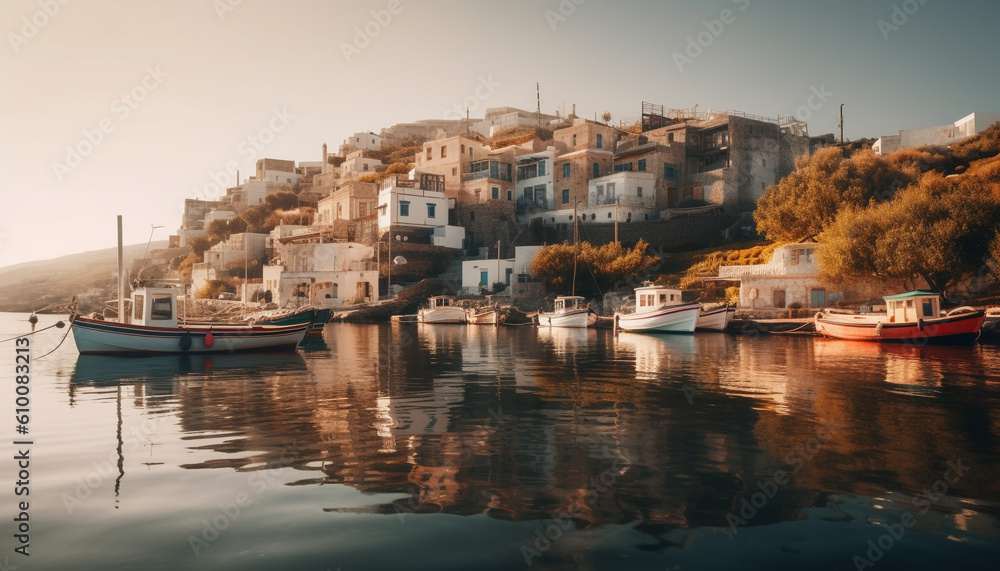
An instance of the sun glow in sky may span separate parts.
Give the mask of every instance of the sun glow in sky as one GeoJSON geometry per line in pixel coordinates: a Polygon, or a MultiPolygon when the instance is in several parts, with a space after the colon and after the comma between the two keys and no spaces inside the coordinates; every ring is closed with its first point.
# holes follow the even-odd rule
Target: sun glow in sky
{"type": "Polygon", "coordinates": [[[794,115],[807,119],[811,135],[836,132],[840,104],[844,104],[846,138],[878,137],[904,129],[951,123],[973,112],[1000,112],[999,38],[994,27],[1000,8],[994,1],[852,0],[829,2],[774,0],[653,1],[563,0],[468,1],[454,0],[269,1],[261,0],[176,0],[169,2],[114,2],[110,0],[11,0],[4,3],[0,23],[6,45],[0,51],[4,85],[0,97],[0,266],[115,246],[115,215],[124,214],[126,243],[144,243],[155,224],[154,240],[164,240],[179,227],[184,197],[197,197],[214,181],[231,177],[234,164],[245,179],[261,156],[318,162],[324,142],[334,151],[350,134],[422,119],[454,118],[469,102],[474,119],[490,107],[535,108],[538,82],[543,113],[570,112],[590,118],[610,111],[613,123],[636,121],[644,100],[672,108],[731,109],[764,116],[794,115]]]}

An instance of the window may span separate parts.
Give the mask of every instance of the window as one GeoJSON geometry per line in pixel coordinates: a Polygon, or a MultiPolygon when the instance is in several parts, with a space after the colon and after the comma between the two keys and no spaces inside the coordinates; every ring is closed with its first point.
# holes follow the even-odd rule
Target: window
{"type": "Polygon", "coordinates": [[[400,201],[399,206],[399,215],[405,217],[409,217],[409,211],[410,201],[400,201]]]}
{"type": "Polygon", "coordinates": [[[508,201],[512,201],[512,190],[508,190],[507,193],[507,199],[508,201]]]}
{"type": "Polygon", "coordinates": [[[538,162],[538,176],[545,176],[546,172],[546,161],[543,160],[538,162]]]}
{"type": "Polygon", "coordinates": [[[678,176],[677,169],[674,165],[668,164],[664,164],[664,179],[677,181],[678,176]]]}
{"type": "Polygon", "coordinates": [[[368,171],[369,169],[369,165],[366,163],[364,163],[363,166],[363,171],[368,171]]]}
{"type": "Polygon", "coordinates": [[[600,167],[599,163],[595,162],[594,162],[592,166],[592,174],[593,174],[592,178],[598,178],[600,175],[600,167]]]}
{"type": "Polygon", "coordinates": [[[432,158],[432,149],[431,147],[427,147],[426,152],[426,158],[427,160],[431,160],[432,158]]]}
{"type": "Polygon", "coordinates": [[[469,155],[470,159],[474,159],[474,149],[471,147],[469,147],[469,155]]]}
{"type": "Polygon", "coordinates": [[[647,160],[645,159],[639,159],[638,162],[638,171],[643,172],[647,171],[646,170],[647,160]]]}
{"type": "Polygon", "coordinates": [[[152,298],[151,307],[151,320],[170,320],[173,318],[171,304],[172,297],[170,296],[157,295],[152,298]]]}
{"type": "Polygon", "coordinates": [[[546,185],[535,185],[533,191],[534,189],[534,194],[535,202],[539,207],[544,208],[547,206],[547,199],[545,191],[546,189],[546,185]]]}
{"type": "Polygon", "coordinates": [[[571,168],[571,164],[569,163],[565,163],[562,166],[563,175],[562,173],[563,178],[569,178],[570,176],[571,168]]]}
{"type": "Polygon", "coordinates": [[[597,185],[596,190],[597,188],[597,195],[601,198],[604,194],[604,185],[597,185]]]}
{"type": "Polygon", "coordinates": [[[466,148],[464,144],[462,144],[461,147],[461,153],[464,154],[466,148]]]}
{"type": "Polygon", "coordinates": [[[452,176],[457,176],[457,167],[453,167],[452,170],[452,176]]]}
{"type": "Polygon", "coordinates": [[[572,145],[574,148],[577,144],[577,135],[575,134],[573,135],[572,136],[572,145]]]}
{"type": "Polygon", "coordinates": [[[500,195],[500,188],[496,186],[492,186],[492,198],[495,200],[499,199],[500,195]]]}
{"type": "Polygon", "coordinates": [[[639,199],[640,198],[643,196],[643,188],[640,186],[638,186],[636,191],[636,195],[639,199]]]}
{"type": "Polygon", "coordinates": [[[597,134],[596,137],[596,148],[600,149],[603,148],[603,138],[602,134],[597,134]]]}
{"type": "Polygon", "coordinates": [[[674,133],[670,133],[669,135],[668,133],[668,142],[673,142],[675,141],[675,137],[674,133]]]}
{"type": "Polygon", "coordinates": [[[442,159],[447,157],[447,146],[441,146],[440,151],[440,158],[442,158],[442,159]]]}
{"type": "Polygon", "coordinates": [[[786,308],[785,292],[784,290],[773,290],[773,308],[786,308]]]}
{"type": "Polygon", "coordinates": [[[337,204],[337,212],[336,219],[340,220],[341,218],[342,220],[342,204],[337,204]]]}
{"type": "Polygon", "coordinates": [[[430,218],[435,218],[436,216],[436,205],[432,203],[427,203],[427,217],[430,218]]]}
{"type": "Polygon", "coordinates": [[[607,186],[607,196],[612,199],[615,197],[615,192],[616,184],[614,183],[608,183],[607,186]]]}
{"type": "Polygon", "coordinates": [[[562,192],[562,203],[564,204],[568,204],[570,199],[570,193],[569,189],[563,189],[562,192]]]}

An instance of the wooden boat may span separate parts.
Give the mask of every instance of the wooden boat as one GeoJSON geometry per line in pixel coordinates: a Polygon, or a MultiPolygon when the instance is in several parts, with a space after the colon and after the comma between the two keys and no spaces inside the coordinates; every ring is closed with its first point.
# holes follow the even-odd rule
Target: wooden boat
{"type": "Polygon", "coordinates": [[[550,312],[538,312],[538,324],[542,326],[576,328],[586,328],[596,324],[597,318],[596,313],[590,311],[589,304],[584,304],[584,298],[580,296],[558,296],[554,302],[554,310],[550,312]]]}
{"type": "Polygon", "coordinates": [[[466,323],[466,313],[464,308],[455,305],[455,298],[452,296],[443,295],[428,298],[427,306],[419,310],[417,316],[418,323],[466,323]]]}
{"type": "Polygon", "coordinates": [[[978,337],[985,314],[984,310],[979,310],[969,307],[959,307],[942,316],[940,310],[940,295],[934,292],[915,291],[886,297],[887,314],[838,314],[819,312],[814,317],[815,329],[820,335],[840,339],[889,342],[934,343],[970,343],[978,337]]]}
{"type": "Polygon", "coordinates": [[[495,306],[483,306],[485,307],[471,308],[467,309],[466,319],[469,324],[499,325],[501,321],[501,317],[499,308],[495,306]]]}
{"type": "Polygon", "coordinates": [[[702,307],[697,321],[696,330],[713,331],[721,332],[725,330],[734,317],[736,312],[735,308],[730,306],[722,306],[707,311],[702,307]]]}
{"type": "Polygon", "coordinates": [[[332,315],[332,309],[309,306],[290,310],[282,310],[258,312],[247,316],[246,320],[257,325],[291,325],[301,323],[309,323],[308,335],[321,335],[326,324],[332,315]]]}
{"type": "Polygon", "coordinates": [[[679,290],[649,285],[636,288],[636,305],[633,313],[615,313],[615,321],[616,327],[625,331],[657,333],[693,333],[697,325],[702,307],[696,303],[685,304],[681,302],[681,294],[679,290]]]}
{"type": "Polygon", "coordinates": [[[177,325],[177,291],[173,288],[140,287],[133,292],[131,320],[124,323],[74,316],[71,326],[76,344],[80,354],[138,354],[227,353],[244,351],[293,350],[305,336],[309,323],[281,326],[221,324],[177,325]]]}

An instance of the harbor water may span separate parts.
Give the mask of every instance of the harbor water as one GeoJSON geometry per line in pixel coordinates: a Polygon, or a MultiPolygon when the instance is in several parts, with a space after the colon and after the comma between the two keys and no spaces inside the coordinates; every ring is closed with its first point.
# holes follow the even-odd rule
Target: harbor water
{"type": "MultiPolygon", "coordinates": [[[[0,342],[4,455],[0,562],[22,569],[351,570],[400,569],[995,569],[1000,553],[1000,351],[997,346],[948,347],[870,344],[795,336],[705,334],[665,336],[527,327],[336,324],[295,353],[122,358],[79,355],[67,330],[52,328],[30,336],[30,418],[16,420],[16,343],[0,342]]],[[[0,314],[0,340],[31,330],[26,315],[0,314]]],[[[60,316],[40,316],[37,330],[51,326],[60,316]]]]}

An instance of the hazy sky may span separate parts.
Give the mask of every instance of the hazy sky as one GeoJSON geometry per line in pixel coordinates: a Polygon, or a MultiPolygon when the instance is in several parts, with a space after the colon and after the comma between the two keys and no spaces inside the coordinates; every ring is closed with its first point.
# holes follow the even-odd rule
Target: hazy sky
{"type": "Polygon", "coordinates": [[[156,224],[154,239],[163,240],[178,228],[184,197],[207,196],[214,178],[235,180],[228,167],[237,166],[245,179],[260,156],[318,162],[324,141],[334,150],[351,133],[420,119],[452,117],[454,105],[473,104],[473,118],[492,106],[535,107],[535,82],[540,83],[543,113],[575,105],[581,117],[611,111],[615,122],[636,120],[643,100],[674,108],[733,109],[764,116],[807,115],[811,135],[834,132],[840,103],[845,104],[845,135],[850,139],[891,134],[901,129],[950,123],[974,111],[1000,112],[1000,40],[995,27],[1000,6],[994,1],[940,0],[728,0],[694,1],[522,0],[499,2],[444,0],[267,1],[263,0],[4,0],[0,22],[6,45],[0,49],[3,83],[0,106],[0,266],[115,245],[115,215],[125,216],[126,243],[144,243],[156,224]]]}

